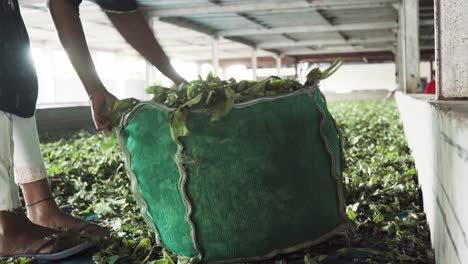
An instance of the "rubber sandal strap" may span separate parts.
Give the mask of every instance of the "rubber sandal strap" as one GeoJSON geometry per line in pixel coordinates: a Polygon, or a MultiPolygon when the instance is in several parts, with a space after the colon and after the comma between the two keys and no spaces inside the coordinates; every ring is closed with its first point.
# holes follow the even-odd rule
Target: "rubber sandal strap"
{"type": "Polygon", "coordinates": [[[89,227],[94,225],[93,223],[89,222],[84,222],[83,224],[77,227],[70,230],[71,231],[79,233],[83,232],[89,227]]]}
{"type": "Polygon", "coordinates": [[[50,254],[58,243],[60,239],[60,237],[57,233],[52,235],[48,236],[38,240],[32,243],[32,245],[26,250],[31,254],[50,254]],[[41,249],[42,249],[47,246],[51,246],[49,245],[53,246],[51,248],[48,252],[44,253],[40,253],[41,249]]]}

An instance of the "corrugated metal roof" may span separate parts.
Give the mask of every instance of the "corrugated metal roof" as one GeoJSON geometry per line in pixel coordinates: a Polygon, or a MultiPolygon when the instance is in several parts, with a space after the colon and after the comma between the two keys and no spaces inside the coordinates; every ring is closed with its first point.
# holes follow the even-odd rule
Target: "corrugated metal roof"
{"type": "MultiPolygon", "coordinates": [[[[333,52],[362,52],[372,50],[390,51],[396,43],[395,37],[398,15],[395,6],[400,0],[317,0],[313,1],[301,0],[164,0],[138,0],[140,4],[145,7],[149,15],[154,17],[154,30],[163,47],[171,57],[184,60],[211,60],[211,43],[214,36],[222,37],[219,45],[221,58],[249,57],[254,46],[260,46],[259,56],[270,56],[275,53],[295,56],[333,52]]],[[[105,15],[93,3],[85,3],[81,13],[90,46],[94,48],[134,53],[112,26],[105,15]]],[[[34,42],[51,46],[60,47],[44,0],[20,0],[31,37],[34,42]]],[[[420,15],[424,25],[421,29],[422,36],[421,45],[427,47],[433,44],[433,29],[430,25],[432,0],[420,0],[423,9],[420,15]]]]}

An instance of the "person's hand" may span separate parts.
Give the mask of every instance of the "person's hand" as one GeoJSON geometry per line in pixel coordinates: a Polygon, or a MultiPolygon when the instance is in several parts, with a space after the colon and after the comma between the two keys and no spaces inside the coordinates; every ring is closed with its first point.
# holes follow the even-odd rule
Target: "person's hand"
{"type": "Polygon", "coordinates": [[[93,119],[97,130],[106,132],[112,129],[113,117],[112,113],[113,107],[117,99],[116,97],[104,89],[99,89],[92,94],[90,98],[90,104],[91,106],[93,119]]]}
{"type": "Polygon", "coordinates": [[[177,77],[172,79],[173,83],[174,81],[175,86],[178,86],[183,83],[187,83],[187,81],[183,78],[181,76],[177,76],[177,77]]]}

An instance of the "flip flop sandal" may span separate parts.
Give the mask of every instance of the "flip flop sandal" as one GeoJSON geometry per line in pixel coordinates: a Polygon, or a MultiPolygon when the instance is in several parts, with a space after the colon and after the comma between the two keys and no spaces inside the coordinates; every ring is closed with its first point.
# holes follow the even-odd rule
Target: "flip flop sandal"
{"type": "Polygon", "coordinates": [[[12,255],[10,256],[0,256],[0,259],[13,258],[30,258],[38,260],[49,261],[53,261],[60,260],[74,256],[86,250],[96,246],[96,242],[92,242],[88,241],[83,242],[79,241],[80,237],[72,237],[70,233],[65,233],[61,234],[54,234],[43,238],[33,243],[25,252],[32,252],[32,253],[12,255]],[[80,242],[72,244],[76,244],[71,247],[65,246],[67,239],[73,239],[80,242]],[[38,253],[47,246],[52,246],[48,254],[38,253]]]}
{"type": "Polygon", "coordinates": [[[92,222],[84,222],[83,224],[78,226],[74,228],[69,229],[68,231],[77,233],[83,235],[85,235],[93,237],[108,237],[109,235],[110,234],[102,235],[94,235],[90,233],[89,232],[88,228],[96,226],[100,227],[98,225],[92,222]]]}

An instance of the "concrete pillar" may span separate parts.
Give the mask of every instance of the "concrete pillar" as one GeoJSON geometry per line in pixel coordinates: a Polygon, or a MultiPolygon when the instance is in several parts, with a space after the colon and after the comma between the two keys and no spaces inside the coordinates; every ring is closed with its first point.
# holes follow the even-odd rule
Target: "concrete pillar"
{"type": "Polygon", "coordinates": [[[464,0],[457,1],[449,0],[435,0],[435,19],[436,73],[437,99],[443,99],[468,98],[468,15],[468,1],[464,0]]]}
{"type": "Polygon", "coordinates": [[[300,79],[299,76],[299,61],[296,60],[294,63],[294,67],[295,71],[294,79],[298,80],[300,79]]]}
{"type": "Polygon", "coordinates": [[[197,64],[197,78],[202,79],[206,76],[202,76],[202,65],[199,61],[197,64]]]}
{"type": "MultiPolygon", "coordinates": [[[[300,73],[301,79],[300,79],[302,83],[305,83],[307,80],[308,69],[310,68],[311,63],[307,62],[304,62],[300,64],[300,73]]],[[[326,68],[330,65],[326,65],[326,67],[320,67],[322,68],[326,68]]]]}
{"type": "Polygon", "coordinates": [[[419,84],[420,74],[419,70],[420,64],[419,35],[419,1],[411,0],[403,0],[399,7],[399,25],[397,51],[398,60],[397,68],[399,85],[401,90],[410,93],[417,93],[419,89],[419,84]]]}
{"type": "Polygon", "coordinates": [[[257,48],[255,48],[252,50],[251,65],[253,77],[253,80],[256,81],[257,81],[257,48]]]}
{"type": "Polygon", "coordinates": [[[226,65],[222,65],[221,70],[222,68],[222,79],[225,80],[227,79],[227,70],[228,66],[226,65]]]}
{"type": "Polygon", "coordinates": [[[282,66],[281,55],[277,55],[275,58],[276,62],[277,76],[280,77],[281,77],[281,70],[282,66]]]}
{"type": "Polygon", "coordinates": [[[403,4],[399,7],[398,11],[399,15],[399,29],[397,35],[397,63],[396,68],[399,87],[400,91],[406,91],[406,87],[405,70],[405,63],[404,59],[406,50],[405,49],[405,44],[404,35],[405,27],[404,18],[405,20],[403,9],[404,9],[403,4]]]}
{"type": "Polygon", "coordinates": [[[218,75],[220,63],[219,62],[219,37],[214,37],[212,40],[212,58],[213,74],[218,75]]]}

